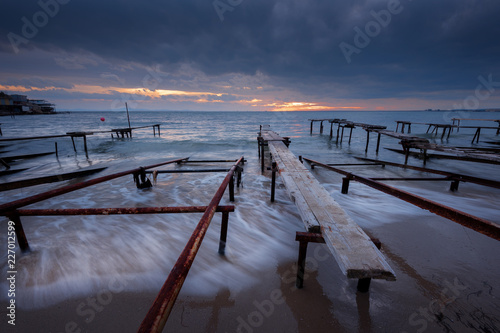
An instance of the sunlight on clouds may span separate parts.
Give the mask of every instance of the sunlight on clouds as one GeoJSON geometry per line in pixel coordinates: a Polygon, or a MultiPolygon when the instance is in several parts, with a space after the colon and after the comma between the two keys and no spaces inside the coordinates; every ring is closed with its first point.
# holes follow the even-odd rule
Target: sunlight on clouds
{"type": "Polygon", "coordinates": [[[336,106],[332,106],[318,105],[318,103],[304,102],[284,102],[282,103],[274,103],[266,104],[267,107],[271,107],[270,111],[317,111],[328,110],[349,109],[359,109],[362,107],[352,107],[336,106]]]}

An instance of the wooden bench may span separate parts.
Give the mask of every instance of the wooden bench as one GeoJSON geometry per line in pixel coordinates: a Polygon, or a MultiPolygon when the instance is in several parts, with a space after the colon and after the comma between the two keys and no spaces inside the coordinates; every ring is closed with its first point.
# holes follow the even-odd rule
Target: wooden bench
{"type": "MultiPolygon", "coordinates": [[[[321,233],[322,237],[336,260],[343,273],[349,278],[359,279],[366,285],[372,278],[376,279],[395,280],[395,274],[385,259],[383,255],[367,235],[346,213],[309,171],[287,147],[282,141],[269,141],[268,146],[287,191],[291,199],[297,207],[300,215],[307,231],[313,234],[321,233]]],[[[301,288],[301,282],[298,278],[297,286],[301,288]]]]}

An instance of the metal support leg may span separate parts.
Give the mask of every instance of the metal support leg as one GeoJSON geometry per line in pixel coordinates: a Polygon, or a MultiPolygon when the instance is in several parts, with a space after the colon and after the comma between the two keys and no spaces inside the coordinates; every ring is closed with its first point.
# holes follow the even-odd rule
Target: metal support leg
{"type": "Polygon", "coordinates": [[[30,249],[28,241],[24,232],[20,217],[17,213],[13,213],[9,215],[8,216],[9,219],[14,222],[15,231],[19,247],[23,253],[31,251],[30,250],[30,249]]]}
{"type": "Polygon", "coordinates": [[[229,193],[230,201],[233,202],[235,201],[234,196],[234,177],[233,175],[230,179],[229,184],[229,193]]]}
{"type": "Polygon", "coordinates": [[[74,138],[72,135],[71,138],[74,150],[76,153],[76,148],[74,140],[74,138]]]}
{"type": "Polygon", "coordinates": [[[344,177],[343,179],[341,191],[342,194],[348,194],[349,185],[351,177],[344,177]]]}
{"type": "Polygon", "coordinates": [[[86,135],[83,135],[84,147],[85,152],[87,159],[88,157],[88,151],[87,146],[86,135]]]}
{"type": "Polygon", "coordinates": [[[367,153],[368,149],[369,141],[370,133],[371,132],[367,131],[367,138],[365,150],[365,153],[367,153]]]}
{"type": "Polygon", "coordinates": [[[299,289],[303,288],[304,275],[305,271],[305,263],[307,251],[308,242],[306,241],[300,241],[299,244],[298,265],[296,284],[296,287],[299,289]]]}
{"type": "Polygon", "coordinates": [[[276,174],[276,162],[273,162],[272,165],[272,176],[271,193],[271,202],[274,202],[275,198],[275,192],[276,174]]]}
{"type": "Polygon", "coordinates": [[[450,191],[454,192],[458,190],[459,185],[460,181],[458,180],[453,180],[451,184],[450,185],[450,191]]]}
{"type": "Polygon", "coordinates": [[[228,212],[224,212],[222,213],[221,232],[220,237],[219,248],[218,253],[221,255],[225,255],[225,251],[227,236],[228,221],[229,217],[229,213],[228,212]]]}
{"type": "Polygon", "coordinates": [[[265,142],[261,141],[261,155],[260,153],[261,161],[261,172],[264,173],[264,161],[265,157],[264,152],[264,143],[265,142]]]}
{"type": "Polygon", "coordinates": [[[377,141],[376,152],[378,155],[379,151],[381,137],[381,134],[379,133],[378,134],[377,141]]]}

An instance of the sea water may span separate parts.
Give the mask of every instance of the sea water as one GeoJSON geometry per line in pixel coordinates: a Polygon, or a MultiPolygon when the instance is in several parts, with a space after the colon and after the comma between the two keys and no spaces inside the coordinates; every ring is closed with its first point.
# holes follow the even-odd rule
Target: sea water
{"type": "MultiPolygon", "coordinates": [[[[365,157],[403,163],[405,157],[384,148],[400,148],[399,139],[382,136],[380,153],[375,153],[376,135],[372,134],[366,154],[366,132],[360,128],[354,129],[350,145],[348,141],[349,129],[345,130],[342,144],[336,142],[336,124],[330,139],[330,124],[325,121],[323,134],[319,134],[319,123],[315,123],[311,135],[309,119],[339,119],[385,126],[390,130],[395,130],[397,120],[425,123],[450,123],[452,118],[500,119],[500,113],[483,112],[130,112],[131,127],[161,124],[161,136],[154,136],[152,127],[134,130],[132,138],[112,138],[110,133],[97,132],[128,127],[126,112],[75,112],[67,114],[2,117],[3,138],[65,134],[77,131],[96,132],[87,136],[88,158],[84,151],[82,138],[75,138],[76,153],[70,138],[61,138],[1,143],[1,156],[53,152],[57,141],[58,154],[12,163],[12,169],[29,168],[22,172],[1,177],[2,182],[69,172],[97,167],[108,167],[105,171],[82,179],[88,179],[174,159],[188,157],[193,160],[246,158],[242,186],[236,190],[235,212],[230,214],[226,256],[217,254],[221,215],[216,213],[182,291],[198,295],[212,295],[224,288],[234,291],[250,288],[258,282],[261,272],[296,259],[295,232],[304,228],[295,206],[289,199],[279,178],[275,203],[270,202],[270,171],[261,172],[256,139],[260,124],[269,124],[274,131],[291,139],[290,149],[295,154],[327,163],[360,163],[355,157],[365,157]]],[[[93,293],[118,283],[129,291],[158,291],[166,278],[202,214],[21,217],[32,252],[25,254],[17,253],[17,303],[20,308],[33,309],[45,307],[70,298],[93,293]]],[[[225,173],[159,174],[155,187],[145,190],[137,189],[130,175],[36,203],[25,208],[93,208],[207,205],[223,180],[225,173]]],[[[410,215],[413,220],[433,218],[433,214],[360,184],[352,183],[348,196],[340,193],[342,175],[316,168],[314,174],[342,207],[364,228],[379,228],[384,225],[399,223],[410,215]]],[[[461,184],[458,192],[449,192],[449,182],[406,182],[389,183],[399,188],[494,222],[499,223],[498,207],[500,190],[472,184],[461,184]]],[[[447,160],[430,159],[426,167],[500,181],[499,165],[447,160]]],[[[412,133],[441,145],[470,147],[475,129],[462,129],[441,141],[441,132],[436,136],[426,132],[428,126],[413,124],[412,133]]],[[[391,167],[360,166],[342,168],[361,175],[375,177],[428,177],[432,175],[391,167]]],[[[0,193],[0,203],[6,203],[83,180],[39,185],[0,193]]],[[[158,169],[230,168],[230,163],[170,165],[158,169]]],[[[478,146],[488,146],[484,141],[500,141],[494,129],[484,129],[478,146]]],[[[0,266],[3,277],[7,274],[7,250],[0,252],[0,266]]],[[[2,218],[1,244],[7,244],[7,218],[2,218]]],[[[462,125],[496,126],[496,122],[462,121],[462,125]]],[[[6,298],[8,286],[3,278],[0,282],[0,299],[6,298]]],[[[410,164],[422,167],[422,160],[410,158],[410,164]]],[[[226,193],[221,204],[230,204],[226,193]]]]}

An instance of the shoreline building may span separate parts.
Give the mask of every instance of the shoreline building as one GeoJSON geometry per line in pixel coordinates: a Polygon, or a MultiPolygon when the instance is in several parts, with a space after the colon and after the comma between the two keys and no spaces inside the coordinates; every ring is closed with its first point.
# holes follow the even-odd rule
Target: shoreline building
{"type": "Polygon", "coordinates": [[[56,112],[55,104],[49,102],[45,100],[34,100],[30,99],[25,95],[20,95],[16,94],[8,95],[0,91],[0,112],[4,114],[51,114],[56,112]]]}

